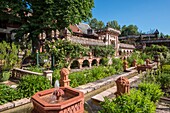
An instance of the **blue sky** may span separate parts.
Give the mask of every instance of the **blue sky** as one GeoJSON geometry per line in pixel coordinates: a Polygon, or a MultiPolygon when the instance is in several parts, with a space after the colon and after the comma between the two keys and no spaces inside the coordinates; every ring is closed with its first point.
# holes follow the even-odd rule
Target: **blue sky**
{"type": "Polygon", "coordinates": [[[146,32],[150,31],[152,29],[157,29],[164,34],[166,34],[170,35],[170,0],[94,0],[95,4],[95,8],[92,9],[93,18],[97,18],[98,20],[102,20],[106,25],[106,22],[114,20],[117,20],[120,25],[128,25],[133,24],[138,26],[139,30],[139,31],[146,32]]]}

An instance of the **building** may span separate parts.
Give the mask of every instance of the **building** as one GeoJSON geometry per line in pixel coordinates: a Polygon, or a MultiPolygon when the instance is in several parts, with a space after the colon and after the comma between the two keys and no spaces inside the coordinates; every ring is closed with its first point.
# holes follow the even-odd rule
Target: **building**
{"type": "Polygon", "coordinates": [[[134,35],[130,35],[122,37],[119,37],[119,40],[120,42],[134,45],[137,49],[144,49],[145,47],[149,47],[153,44],[158,45],[163,45],[169,48],[170,50],[170,38],[166,38],[162,36],[159,36],[159,31],[157,30],[152,34],[148,34],[134,35]]]}

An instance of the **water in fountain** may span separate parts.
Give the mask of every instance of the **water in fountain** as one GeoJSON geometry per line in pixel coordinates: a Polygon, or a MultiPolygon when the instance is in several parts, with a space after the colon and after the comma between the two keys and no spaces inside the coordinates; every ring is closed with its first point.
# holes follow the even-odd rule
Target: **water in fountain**
{"type": "Polygon", "coordinates": [[[56,80],[54,86],[55,90],[51,96],[51,99],[50,103],[55,103],[57,99],[57,98],[56,94],[59,88],[59,82],[60,81],[56,80]]]}
{"type": "Polygon", "coordinates": [[[56,104],[56,103],[64,101],[74,97],[76,95],[70,95],[72,94],[67,95],[69,94],[64,91],[59,87],[60,85],[58,80],[56,80],[54,86],[55,89],[54,90],[51,94],[41,97],[42,99],[48,103],[52,104],[56,104]]]}
{"type": "Polygon", "coordinates": [[[49,103],[55,103],[57,98],[56,94],[58,89],[59,89],[59,87],[60,85],[58,80],[56,80],[54,86],[55,90],[51,96],[51,102],[49,103]]]}

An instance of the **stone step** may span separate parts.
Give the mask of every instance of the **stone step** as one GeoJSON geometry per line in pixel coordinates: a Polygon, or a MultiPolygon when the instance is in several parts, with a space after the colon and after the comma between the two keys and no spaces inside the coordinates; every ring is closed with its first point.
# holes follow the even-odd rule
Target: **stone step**
{"type": "MultiPolygon", "coordinates": [[[[104,101],[104,97],[111,97],[111,94],[113,98],[115,96],[113,96],[115,92],[116,94],[117,88],[116,86],[113,87],[112,87],[96,95],[92,97],[91,96],[92,101],[99,103],[104,101]]],[[[129,79],[130,84],[131,83],[132,83],[136,81],[140,78],[139,76],[135,76],[129,79]]]]}

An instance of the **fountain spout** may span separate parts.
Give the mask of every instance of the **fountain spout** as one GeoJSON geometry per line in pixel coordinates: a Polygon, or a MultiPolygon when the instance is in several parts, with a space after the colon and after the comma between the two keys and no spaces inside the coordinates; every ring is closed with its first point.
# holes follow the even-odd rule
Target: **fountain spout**
{"type": "Polygon", "coordinates": [[[56,100],[59,101],[63,100],[62,99],[63,94],[64,96],[64,91],[61,89],[56,89],[53,94],[55,97],[56,95],[56,100]]]}
{"type": "Polygon", "coordinates": [[[54,85],[55,89],[54,93],[53,91],[53,96],[55,96],[55,100],[60,101],[62,100],[62,96],[64,95],[64,91],[63,90],[59,88],[59,82],[60,81],[56,80],[54,85]]]}

